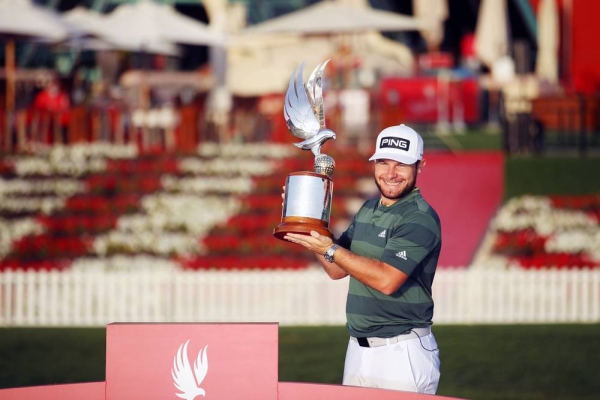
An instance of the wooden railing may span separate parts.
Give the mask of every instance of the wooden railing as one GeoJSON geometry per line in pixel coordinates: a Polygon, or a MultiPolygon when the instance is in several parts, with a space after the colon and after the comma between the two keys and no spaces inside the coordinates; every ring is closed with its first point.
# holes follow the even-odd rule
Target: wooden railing
{"type": "Polygon", "coordinates": [[[194,151],[200,139],[200,131],[203,126],[201,113],[197,107],[183,107],[179,109],[163,108],[144,110],[130,110],[117,106],[95,107],[85,107],[81,106],[72,108],[65,112],[51,112],[34,108],[20,110],[11,115],[0,113],[0,148],[4,153],[28,151],[38,145],[89,143],[100,142],[119,144],[137,144],[141,151],[158,149],[173,151],[194,151]]]}
{"type": "MultiPolygon", "coordinates": [[[[69,144],[103,142],[118,144],[135,143],[142,152],[155,150],[175,152],[194,152],[200,143],[208,141],[222,143],[268,141],[273,142],[290,141],[292,137],[287,131],[282,113],[277,107],[266,110],[259,99],[237,99],[234,108],[219,125],[206,114],[203,102],[199,102],[175,107],[157,107],[144,110],[140,109],[133,110],[116,103],[72,107],[65,112],[51,112],[35,108],[21,109],[8,114],[0,108],[0,152],[8,153],[29,151],[37,145],[64,143],[69,144]]],[[[272,102],[283,104],[277,97],[272,102]]]]}
{"type": "Polygon", "coordinates": [[[532,110],[533,118],[543,124],[545,129],[550,130],[578,133],[582,130],[587,131],[591,131],[600,130],[600,118],[598,114],[600,111],[600,96],[596,95],[575,94],[571,95],[542,96],[532,101],[532,110]]]}

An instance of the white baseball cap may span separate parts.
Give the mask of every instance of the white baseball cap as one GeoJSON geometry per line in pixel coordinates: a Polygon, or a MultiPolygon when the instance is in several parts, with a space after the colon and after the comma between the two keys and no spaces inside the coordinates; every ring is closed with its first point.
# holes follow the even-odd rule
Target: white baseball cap
{"type": "Polygon", "coordinates": [[[422,137],[413,129],[403,124],[402,125],[389,127],[380,132],[377,138],[375,154],[368,161],[379,159],[389,159],[400,162],[404,164],[411,165],[422,159],[423,155],[423,147],[424,145],[422,137]]]}

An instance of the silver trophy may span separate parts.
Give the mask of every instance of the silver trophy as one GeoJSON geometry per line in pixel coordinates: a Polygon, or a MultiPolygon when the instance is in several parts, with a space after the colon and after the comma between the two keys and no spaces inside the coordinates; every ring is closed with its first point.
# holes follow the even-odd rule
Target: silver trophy
{"type": "Polygon", "coordinates": [[[314,172],[307,171],[295,172],[288,175],[286,182],[281,224],[274,229],[273,235],[281,240],[289,232],[294,233],[309,234],[313,230],[330,237],[334,237],[329,228],[333,184],[331,177],[335,169],[335,162],[333,158],[320,152],[321,147],[327,140],[336,138],[336,134],[325,126],[325,117],[322,90],[322,74],[329,59],[315,68],[304,85],[303,80],[303,73],[304,61],[291,76],[285,98],[284,115],[288,129],[295,136],[304,140],[293,145],[303,150],[310,150],[314,155],[314,172]]]}

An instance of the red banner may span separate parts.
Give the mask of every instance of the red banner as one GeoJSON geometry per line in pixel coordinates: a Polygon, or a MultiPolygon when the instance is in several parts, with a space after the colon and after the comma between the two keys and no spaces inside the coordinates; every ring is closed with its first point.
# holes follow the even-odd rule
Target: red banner
{"type": "Polygon", "coordinates": [[[456,79],[426,76],[428,77],[402,78],[388,78],[381,81],[379,100],[382,112],[389,119],[384,126],[402,123],[422,123],[453,122],[476,123],[479,118],[479,87],[477,81],[473,79],[456,79]]]}

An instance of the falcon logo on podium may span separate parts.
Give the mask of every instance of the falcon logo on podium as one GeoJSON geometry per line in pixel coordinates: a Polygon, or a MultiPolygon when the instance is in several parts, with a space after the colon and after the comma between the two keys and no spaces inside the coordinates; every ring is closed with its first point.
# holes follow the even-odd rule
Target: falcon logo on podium
{"type": "Polygon", "coordinates": [[[173,379],[174,386],[182,393],[175,393],[180,398],[186,400],[193,400],[200,396],[205,397],[206,394],[204,389],[200,387],[208,371],[207,344],[204,349],[199,351],[194,363],[193,370],[189,360],[187,348],[190,339],[180,346],[174,359],[173,366],[171,372],[173,379]]]}
{"type": "Polygon", "coordinates": [[[308,171],[295,172],[288,175],[285,186],[285,192],[281,222],[273,231],[274,236],[281,240],[288,233],[310,234],[313,230],[329,237],[334,237],[329,228],[333,183],[331,176],[335,169],[335,162],[332,157],[320,152],[321,147],[327,140],[336,138],[336,134],[325,126],[325,117],[322,90],[322,75],[328,60],[317,66],[310,75],[306,83],[303,83],[303,73],[304,61],[300,66],[291,76],[285,98],[284,115],[288,129],[295,136],[304,140],[293,145],[303,150],[310,150],[314,155],[314,172],[308,171]]]}

